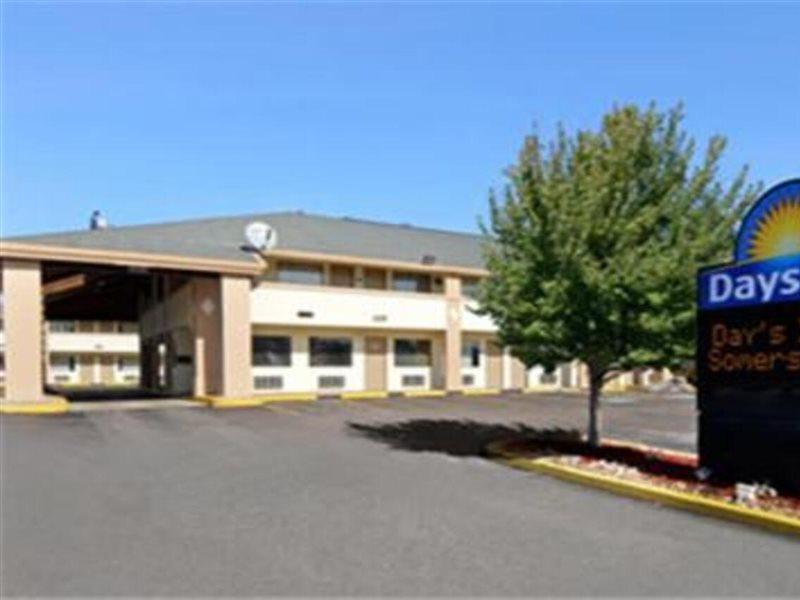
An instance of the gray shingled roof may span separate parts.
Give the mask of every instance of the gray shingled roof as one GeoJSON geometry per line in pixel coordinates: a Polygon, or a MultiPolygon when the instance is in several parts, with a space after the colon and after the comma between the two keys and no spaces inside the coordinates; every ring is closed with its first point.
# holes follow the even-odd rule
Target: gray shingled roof
{"type": "Polygon", "coordinates": [[[267,222],[277,230],[279,242],[276,249],[313,252],[420,263],[424,255],[436,256],[436,264],[452,266],[482,268],[481,237],[477,235],[347,218],[337,218],[293,212],[281,212],[144,225],[113,227],[103,230],[69,232],[5,238],[11,241],[89,249],[145,252],[192,257],[250,262],[254,259],[242,249],[244,226],[255,220],[267,222]]]}

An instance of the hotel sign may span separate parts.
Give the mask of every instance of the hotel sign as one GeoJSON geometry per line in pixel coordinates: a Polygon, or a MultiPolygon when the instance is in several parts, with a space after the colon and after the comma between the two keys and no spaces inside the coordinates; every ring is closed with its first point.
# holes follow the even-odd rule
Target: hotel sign
{"type": "Polygon", "coordinates": [[[791,180],[774,187],[761,197],[744,219],[737,238],[734,263],[702,269],[698,274],[697,373],[700,417],[699,444],[701,462],[715,471],[743,480],[760,480],[800,489],[800,180],[791,180]]]}

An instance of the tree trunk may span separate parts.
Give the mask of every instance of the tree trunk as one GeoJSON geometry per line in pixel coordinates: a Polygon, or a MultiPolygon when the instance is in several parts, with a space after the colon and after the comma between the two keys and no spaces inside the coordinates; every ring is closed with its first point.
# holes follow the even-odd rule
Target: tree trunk
{"type": "Polygon", "coordinates": [[[589,412],[589,419],[587,436],[589,445],[595,447],[599,446],[600,442],[601,423],[602,413],[600,403],[600,399],[603,382],[603,377],[590,372],[589,412]]]}

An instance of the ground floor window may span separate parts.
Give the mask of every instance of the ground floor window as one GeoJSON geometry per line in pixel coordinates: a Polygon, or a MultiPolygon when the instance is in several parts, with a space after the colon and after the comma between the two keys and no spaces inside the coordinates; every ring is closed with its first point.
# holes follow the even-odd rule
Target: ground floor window
{"type": "Polygon", "coordinates": [[[311,337],[309,341],[310,366],[352,366],[352,340],[348,338],[333,338],[311,337]]]}
{"type": "Polygon", "coordinates": [[[430,340],[418,339],[394,339],[394,362],[395,366],[418,367],[426,367],[432,365],[432,357],[431,344],[430,340]]]}
{"type": "Polygon", "coordinates": [[[127,372],[138,371],[139,367],[139,362],[138,357],[132,357],[119,356],[117,360],[116,366],[118,371],[122,373],[127,372]]]}
{"type": "Polygon", "coordinates": [[[291,338],[288,336],[254,336],[252,339],[252,362],[253,366],[291,366],[291,338]]]}
{"type": "Polygon", "coordinates": [[[476,368],[480,366],[481,358],[481,346],[479,341],[466,341],[462,344],[461,357],[461,366],[464,368],[476,368]]]}
{"type": "Polygon", "coordinates": [[[53,370],[57,372],[67,372],[72,373],[77,370],[77,359],[75,356],[67,355],[53,355],[50,360],[50,365],[53,370]]]}

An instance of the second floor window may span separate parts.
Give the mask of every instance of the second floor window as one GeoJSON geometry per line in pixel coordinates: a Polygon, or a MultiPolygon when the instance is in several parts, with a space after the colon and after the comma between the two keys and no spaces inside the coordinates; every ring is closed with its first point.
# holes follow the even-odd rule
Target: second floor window
{"type": "Polygon", "coordinates": [[[404,272],[394,272],[392,279],[392,289],[396,291],[429,293],[427,292],[431,292],[431,278],[429,275],[404,272]]]}
{"type": "Polygon", "coordinates": [[[463,278],[462,281],[462,296],[469,299],[473,299],[477,298],[479,292],[480,286],[480,280],[476,278],[463,278]]]}
{"type": "Polygon", "coordinates": [[[278,264],[276,280],[282,282],[311,285],[322,285],[324,282],[324,275],[322,266],[308,263],[282,262],[278,264]]]}
{"type": "Polygon", "coordinates": [[[385,270],[374,268],[364,268],[363,273],[363,287],[369,289],[374,289],[385,290],[387,286],[386,285],[387,274],[385,270]]]}
{"type": "Polygon", "coordinates": [[[329,274],[330,276],[330,285],[336,287],[354,287],[355,281],[354,268],[346,265],[331,265],[329,274]]]}
{"type": "Polygon", "coordinates": [[[49,331],[56,333],[72,333],[76,332],[76,325],[75,321],[70,321],[59,320],[55,321],[51,321],[49,325],[49,331]]]}

